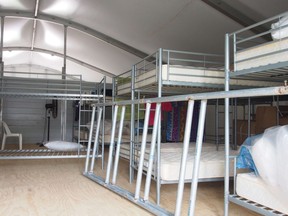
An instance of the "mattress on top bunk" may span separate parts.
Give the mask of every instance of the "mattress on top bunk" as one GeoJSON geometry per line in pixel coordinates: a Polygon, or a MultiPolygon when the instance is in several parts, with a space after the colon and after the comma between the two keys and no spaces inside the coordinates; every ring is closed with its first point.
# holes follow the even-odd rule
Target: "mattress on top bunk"
{"type": "MultiPolygon", "coordinates": [[[[207,86],[208,89],[209,84],[213,86],[223,86],[224,90],[225,75],[224,71],[210,69],[196,68],[182,66],[162,65],[162,80],[164,81],[171,82],[171,85],[175,85],[175,81],[179,86],[185,86],[190,87],[197,86],[198,84],[207,86]]],[[[137,76],[135,80],[135,88],[137,89],[146,88],[153,85],[157,85],[157,80],[156,69],[148,71],[137,76]]],[[[230,86],[239,86],[262,87],[277,86],[280,84],[276,82],[272,82],[256,80],[230,79],[230,86]]],[[[131,93],[130,83],[126,83],[117,87],[118,95],[121,95],[131,93]]]]}
{"type": "Polygon", "coordinates": [[[272,187],[270,187],[259,177],[258,177],[253,173],[242,173],[237,175],[236,186],[236,191],[238,195],[247,199],[268,207],[275,210],[279,211],[288,215],[287,194],[283,194],[283,196],[282,196],[275,192],[272,187]]]}
{"type": "Polygon", "coordinates": [[[236,66],[235,71],[238,71],[246,69],[254,68],[271,64],[274,64],[288,61],[288,38],[285,39],[277,40],[266,43],[250,48],[240,51],[239,50],[236,54],[235,60],[236,66]]]}
{"type": "MultiPolygon", "coordinates": [[[[180,85],[186,86],[184,85],[190,86],[191,82],[196,83],[219,84],[224,85],[224,72],[219,70],[214,69],[196,68],[176,65],[163,65],[162,68],[162,80],[165,81],[170,81],[179,82],[179,86],[180,85]]],[[[157,76],[155,68],[154,70],[148,71],[139,75],[136,77],[135,86],[137,88],[145,87],[146,86],[151,85],[151,83],[157,83],[157,76]]]]}

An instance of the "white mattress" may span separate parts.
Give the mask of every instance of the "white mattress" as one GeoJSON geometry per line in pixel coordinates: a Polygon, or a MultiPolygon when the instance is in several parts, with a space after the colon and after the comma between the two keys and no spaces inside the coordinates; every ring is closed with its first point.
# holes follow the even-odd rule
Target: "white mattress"
{"type": "MultiPolygon", "coordinates": [[[[217,70],[201,69],[194,68],[182,66],[174,66],[162,65],[162,81],[169,81],[178,82],[180,86],[193,86],[193,84],[207,84],[208,88],[208,84],[224,86],[223,87],[224,90],[225,75],[224,71],[217,70]]],[[[153,85],[157,83],[156,69],[149,71],[137,76],[135,82],[135,88],[141,88],[153,85]]],[[[230,79],[230,85],[258,87],[266,87],[279,85],[279,83],[263,81],[258,81],[242,80],[230,79]]],[[[127,83],[122,85],[117,86],[117,90],[119,95],[131,93],[131,83],[127,83]]]]}
{"type": "Polygon", "coordinates": [[[245,69],[253,68],[261,66],[283,62],[288,61],[288,51],[283,51],[288,48],[288,38],[286,39],[273,41],[254,47],[243,50],[236,53],[236,59],[235,57],[236,66],[235,70],[239,71],[245,69]],[[260,57],[262,56],[260,55],[265,55],[263,54],[268,54],[270,55],[260,57]],[[274,53],[273,55],[273,52],[277,52],[278,51],[282,51],[279,53],[274,53]],[[253,57],[257,57],[250,60],[247,59],[252,58],[253,57]]]}
{"type": "MultiPolygon", "coordinates": [[[[203,143],[201,158],[199,173],[199,179],[204,179],[223,178],[225,171],[225,161],[224,146],[220,147],[219,151],[216,151],[216,146],[213,144],[203,143]]],[[[160,173],[162,181],[177,181],[179,177],[181,156],[182,156],[182,149],[183,143],[161,143],[161,162],[160,173]],[[170,171],[173,170],[173,172],[170,171]]],[[[186,180],[191,180],[194,161],[195,143],[190,143],[189,149],[185,179],[186,180]]],[[[150,148],[147,146],[144,164],[144,170],[148,169],[147,168],[150,148]]],[[[128,145],[122,145],[121,152],[122,157],[125,157],[125,155],[129,155],[128,145]]],[[[230,176],[234,175],[233,174],[233,162],[231,159],[230,168],[230,176]]],[[[235,155],[239,152],[233,151],[229,154],[235,155]]],[[[139,151],[135,152],[138,156],[140,155],[139,151]]],[[[138,160],[138,158],[135,159],[138,160]]]]}
{"type": "MultiPolygon", "coordinates": [[[[204,146],[201,156],[199,172],[199,179],[204,179],[223,178],[225,175],[225,155],[223,150],[216,151],[215,144],[213,149],[205,149],[204,146]]],[[[182,153],[181,151],[177,152],[168,152],[162,153],[161,162],[161,180],[166,181],[173,181],[178,180],[179,176],[180,168],[180,164],[182,153]]],[[[186,167],[185,180],[191,180],[193,171],[194,159],[195,159],[194,154],[194,149],[190,149],[188,154],[188,158],[186,167]]],[[[233,161],[231,161],[230,166],[230,176],[234,175],[233,174],[233,161]]],[[[231,155],[238,154],[235,152],[231,152],[231,155]]]]}
{"type": "Polygon", "coordinates": [[[277,193],[275,189],[271,187],[268,186],[262,179],[258,177],[253,173],[242,173],[237,175],[236,187],[236,191],[238,195],[247,199],[276,210],[286,214],[288,214],[288,201],[287,194],[285,194],[277,193]]]}

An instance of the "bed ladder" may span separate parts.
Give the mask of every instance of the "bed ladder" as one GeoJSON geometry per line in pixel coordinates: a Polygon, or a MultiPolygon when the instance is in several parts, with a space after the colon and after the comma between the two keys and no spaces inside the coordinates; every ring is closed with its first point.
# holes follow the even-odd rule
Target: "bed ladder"
{"type": "MultiPolygon", "coordinates": [[[[161,103],[156,103],[156,108],[153,127],[151,144],[150,148],[148,165],[145,170],[143,169],[146,149],[148,125],[151,107],[151,103],[147,102],[144,123],[140,154],[138,165],[135,193],[132,193],[116,185],[122,134],[123,125],[126,107],[122,105],[121,115],[118,134],[118,138],[116,146],[116,150],[113,162],[113,155],[115,140],[117,116],[119,108],[119,105],[114,105],[114,109],[112,123],[111,140],[109,148],[109,153],[105,179],[94,174],[94,161],[97,144],[94,145],[90,168],[89,170],[90,157],[90,153],[93,124],[94,121],[91,121],[88,146],[84,175],[95,182],[120,195],[156,215],[181,215],[182,204],[185,180],[186,164],[188,156],[189,145],[194,105],[194,100],[189,100],[188,103],[186,123],[184,136],[182,158],[181,158],[179,178],[176,205],[174,214],[164,209],[153,202],[149,202],[149,197],[153,165],[155,158],[156,139],[160,121],[161,103]],[[146,171],[146,179],[144,193],[144,197],[140,197],[141,183],[143,175],[143,170],[146,171]],[[112,175],[112,179],[110,176],[112,171],[112,175]],[[112,170],[114,164],[113,173],[112,170]]],[[[198,182],[198,174],[203,140],[204,128],[206,114],[207,100],[201,100],[201,104],[197,136],[195,157],[191,187],[188,216],[194,215],[198,182]]],[[[102,112],[98,112],[96,131],[96,138],[99,136],[100,122],[102,112]]],[[[93,109],[92,119],[95,115],[95,109],[93,109]]]]}

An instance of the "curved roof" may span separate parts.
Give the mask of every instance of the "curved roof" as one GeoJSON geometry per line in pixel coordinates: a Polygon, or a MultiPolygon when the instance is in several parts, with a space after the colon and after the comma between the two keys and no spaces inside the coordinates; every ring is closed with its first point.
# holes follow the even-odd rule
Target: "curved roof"
{"type": "Polygon", "coordinates": [[[148,54],[155,52],[159,48],[183,50],[199,52],[224,53],[224,34],[241,28],[247,17],[256,22],[286,11],[288,7],[288,2],[284,0],[240,0],[231,1],[207,0],[147,0],[143,1],[127,0],[51,0],[47,1],[41,0],[0,0],[0,14],[4,29],[3,44],[3,58],[5,69],[14,70],[37,70],[40,66],[48,70],[61,72],[65,61],[67,74],[81,74],[84,80],[99,81],[103,75],[111,77],[131,69],[132,65],[148,54]],[[66,49],[63,48],[66,40],[66,49]],[[62,59],[65,54],[66,60],[62,59]]]}

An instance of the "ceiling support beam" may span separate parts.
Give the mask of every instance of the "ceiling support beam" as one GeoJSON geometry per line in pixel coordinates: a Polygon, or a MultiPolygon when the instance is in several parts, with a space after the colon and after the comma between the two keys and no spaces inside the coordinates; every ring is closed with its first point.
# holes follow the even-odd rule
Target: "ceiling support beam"
{"type": "MultiPolygon", "coordinates": [[[[222,0],[201,0],[205,3],[209,5],[218,11],[235,21],[241,25],[245,27],[247,27],[256,23],[258,23],[257,22],[238,10],[233,7],[222,0]]],[[[265,32],[270,30],[270,29],[263,26],[258,26],[250,30],[257,34],[265,32]]],[[[269,35],[263,35],[262,38],[269,41],[271,40],[271,36],[269,35]]]]}
{"type": "MultiPolygon", "coordinates": [[[[0,35],[1,33],[0,44],[0,65],[1,63],[0,73],[3,72],[3,52],[4,36],[4,31],[5,17],[1,16],[1,31],[0,35]]],[[[1,73],[0,75],[1,77],[1,73]]]]}
{"type": "MultiPolygon", "coordinates": [[[[110,72],[107,71],[92,65],[79,60],[70,56],[66,56],[67,59],[73,62],[82,66],[100,73],[104,75],[112,78],[116,76],[110,72]]],[[[49,54],[53,56],[58,56],[56,57],[64,58],[64,55],[60,53],[53,51],[45,49],[37,48],[34,47],[33,51],[36,52],[44,53],[49,54]]],[[[4,46],[3,51],[31,51],[30,47],[5,47],[4,46]]]]}
{"type": "MultiPolygon", "coordinates": [[[[62,18],[49,15],[43,14],[38,13],[37,20],[41,20],[55,23],[64,25],[65,26],[75,29],[90,35],[96,38],[113,46],[123,50],[140,58],[144,58],[148,56],[149,55],[135,48],[115,39],[111,37],[93,29],[78,23],[65,19],[62,18]]],[[[4,10],[0,11],[0,16],[25,18],[30,19],[34,19],[34,14],[30,12],[19,11],[7,10],[4,10]]]]}
{"type": "Polygon", "coordinates": [[[31,50],[33,51],[35,43],[36,32],[37,24],[37,19],[36,19],[38,15],[39,5],[40,0],[36,0],[35,4],[34,15],[33,26],[32,37],[31,46],[31,50]]]}

